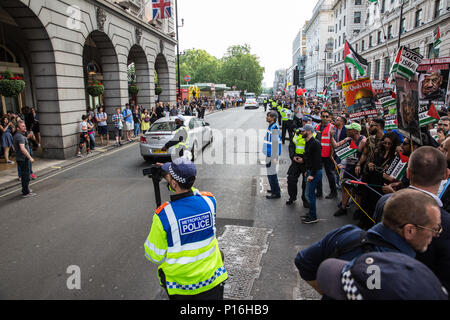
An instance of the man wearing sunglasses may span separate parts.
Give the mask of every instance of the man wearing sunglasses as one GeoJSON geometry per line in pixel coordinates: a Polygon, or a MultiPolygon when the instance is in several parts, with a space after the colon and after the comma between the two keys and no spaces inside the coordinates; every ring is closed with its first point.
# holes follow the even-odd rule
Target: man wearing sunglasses
{"type": "MultiPolygon", "coordinates": [[[[419,148],[413,152],[409,160],[407,171],[406,170],[410,183],[409,189],[417,190],[435,200],[436,204],[440,207],[441,221],[440,226],[433,226],[417,223],[413,226],[424,231],[431,228],[441,236],[433,240],[426,252],[417,254],[417,259],[429,267],[436,275],[445,287],[450,291],[450,275],[448,271],[450,268],[450,215],[443,207],[443,203],[437,196],[441,181],[448,178],[447,164],[447,160],[443,153],[437,149],[429,146],[425,146],[419,148]]],[[[375,209],[374,218],[376,222],[382,221],[383,213],[386,209],[385,205],[387,201],[393,194],[387,194],[380,198],[375,209]]],[[[402,223],[399,227],[405,227],[402,223]]],[[[417,209],[412,206],[409,207],[417,209]]]]}

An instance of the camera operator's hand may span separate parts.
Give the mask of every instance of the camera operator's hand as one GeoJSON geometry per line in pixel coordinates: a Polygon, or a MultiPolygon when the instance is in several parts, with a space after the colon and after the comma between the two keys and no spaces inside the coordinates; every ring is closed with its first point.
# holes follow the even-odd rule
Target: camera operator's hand
{"type": "Polygon", "coordinates": [[[159,167],[162,167],[163,165],[163,163],[156,162],[158,163],[155,164],[159,167]]]}

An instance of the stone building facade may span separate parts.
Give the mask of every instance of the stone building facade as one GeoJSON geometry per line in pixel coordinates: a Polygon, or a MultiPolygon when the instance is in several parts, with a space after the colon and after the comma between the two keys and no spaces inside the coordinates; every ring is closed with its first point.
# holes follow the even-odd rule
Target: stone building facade
{"type": "MultiPolygon", "coordinates": [[[[376,80],[383,80],[389,76],[390,68],[397,50],[399,32],[401,28],[400,43],[418,52],[426,58],[431,58],[433,51],[433,31],[440,26],[442,44],[440,44],[439,57],[450,57],[450,43],[449,39],[450,27],[450,13],[449,0],[404,0],[402,21],[400,17],[401,0],[379,0],[378,3],[361,3],[361,22],[363,26],[359,32],[349,33],[346,38],[355,50],[369,62],[368,76],[376,80]]],[[[335,49],[334,54],[336,58],[331,67],[333,72],[338,74],[341,81],[344,77],[344,71],[343,54],[344,48],[342,44],[335,49]]],[[[353,79],[359,77],[355,69],[349,66],[353,79]]],[[[347,8],[357,0],[346,0],[347,8]]],[[[345,0],[338,0],[335,7],[340,6],[345,0]]],[[[335,24],[339,20],[335,19],[335,24]]]]}
{"type": "Polygon", "coordinates": [[[318,1],[313,11],[313,15],[304,29],[306,36],[306,50],[307,52],[305,68],[305,88],[314,92],[322,92],[332,75],[328,66],[332,63],[332,51],[334,38],[333,13],[332,8],[333,0],[318,0],[318,1]]]}
{"type": "Polygon", "coordinates": [[[176,103],[176,47],[174,18],[162,20],[151,20],[148,8],[143,8],[145,2],[141,0],[118,1],[94,0],[77,0],[68,2],[60,0],[1,0],[0,5],[0,73],[9,70],[23,77],[26,82],[26,87],[23,93],[17,97],[11,98],[1,96],[1,112],[20,112],[24,106],[34,107],[38,110],[42,140],[41,144],[43,157],[62,159],[74,157],[78,143],[80,119],[90,108],[100,104],[104,105],[108,115],[113,115],[115,107],[122,107],[132,99],[146,108],[151,108],[155,103],[155,78],[162,90],[158,101],[176,103]],[[134,97],[130,97],[128,90],[128,67],[134,63],[135,79],[141,91],[134,97]],[[94,80],[104,83],[105,92],[101,97],[94,98],[87,94],[86,87],[94,80]]]}

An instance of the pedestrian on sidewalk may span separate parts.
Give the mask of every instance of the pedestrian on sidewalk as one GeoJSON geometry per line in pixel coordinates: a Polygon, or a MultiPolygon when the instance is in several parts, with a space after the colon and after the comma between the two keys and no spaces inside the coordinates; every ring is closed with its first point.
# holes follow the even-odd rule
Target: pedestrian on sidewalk
{"type": "Polygon", "coordinates": [[[138,107],[137,105],[133,113],[134,131],[134,136],[135,138],[139,136],[140,135],[141,119],[141,113],[139,105],[138,107]]]}
{"type": "Polygon", "coordinates": [[[96,115],[95,114],[98,125],[98,133],[100,137],[101,145],[104,145],[103,137],[105,136],[106,142],[106,146],[108,146],[109,142],[108,128],[107,125],[107,115],[104,111],[104,107],[100,106],[96,115]]]}
{"type": "Polygon", "coordinates": [[[82,121],[80,124],[80,141],[78,150],[77,157],[82,157],[82,151],[85,145],[86,145],[86,154],[88,155],[90,152],[89,138],[88,134],[87,115],[83,115],[82,117],[82,121]]]}
{"type": "MultiPolygon", "coordinates": [[[[20,120],[19,119],[16,132],[13,139],[13,144],[16,155],[16,159],[18,167],[20,167],[20,171],[24,173],[30,173],[30,165],[35,161],[32,157],[29,152],[29,145],[27,137],[25,136],[26,130],[26,125],[24,121],[20,120]]],[[[30,175],[28,174],[23,174],[21,181],[22,185],[22,197],[27,198],[37,195],[29,189],[30,175]]]]}
{"type": "Polygon", "coordinates": [[[133,121],[133,117],[131,109],[130,111],[130,106],[127,102],[125,109],[123,111],[124,129],[125,132],[124,139],[127,139],[127,141],[131,142],[131,135],[134,128],[133,121]]]}
{"type": "MultiPolygon", "coordinates": [[[[35,137],[33,132],[32,131],[28,131],[25,133],[26,139],[27,137],[29,149],[28,150],[31,157],[33,157],[33,153],[32,142],[35,141],[35,137]]],[[[29,170],[30,178],[31,180],[35,180],[37,178],[32,169],[32,163],[30,163],[30,172],[29,170]]],[[[20,166],[17,166],[18,175],[18,179],[21,180],[22,176],[22,172],[20,166]]]]}
{"type": "Polygon", "coordinates": [[[13,123],[9,120],[8,116],[4,116],[0,124],[1,140],[1,145],[3,149],[5,161],[8,164],[14,164],[14,162],[10,160],[9,159],[9,153],[10,149],[13,145],[13,136],[14,130],[13,123]]]}
{"type": "Polygon", "coordinates": [[[92,120],[92,116],[90,112],[88,115],[87,123],[88,129],[88,133],[90,145],[90,151],[95,150],[95,126],[92,120]]]}
{"type": "Polygon", "coordinates": [[[120,107],[119,107],[117,108],[116,109],[116,113],[112,116],[112,120],[114,124],[114,130],[116,142],[115,146],[117,147],[121,145],[121,141],[120,140],[122,136],[122,132],[124,120],[123,116],[120,111],[120,107]]]}
{"type": "Polygon", "coordinates": [[[322,169],[321,144],[314,136],[315,131],[312,125],[307,124],[300,129],[302,133],[302,137],[306,140],[304,158],[306,169],[307,184],[306,187],[306,196],[309,206],[309,214],[302,217],[302,223],[309,224],[318,222],[316,208],[316,189],[319,182],[322,181],[322,169]]]}

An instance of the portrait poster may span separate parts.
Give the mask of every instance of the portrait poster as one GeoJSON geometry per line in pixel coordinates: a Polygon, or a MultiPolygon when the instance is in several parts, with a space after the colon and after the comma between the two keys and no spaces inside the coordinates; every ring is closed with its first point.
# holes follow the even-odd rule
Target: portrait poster
{"type": "Polygon", "coordinates": [[[447,105],[448,108],[449,91],[449,82],[450,57],[443,57],[445,58],[423,59],[417,70],[419,83],[419,98],[421,107],[423,110],[427,104],[429,109],[433,104],[438,112],[444,110],[447,105]]]}
{"type": "Polygon", "coordinates": [[[397,125],[401,134],[406,137],[410,138],[415,142],[421,145],[422,144],[420,131],[419,118],[419,109],[418,86],[417,76],[415,75],[409,81],[400,76],[396,76],[397,114],[397,125]]]}

